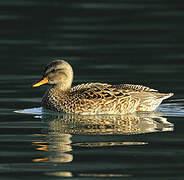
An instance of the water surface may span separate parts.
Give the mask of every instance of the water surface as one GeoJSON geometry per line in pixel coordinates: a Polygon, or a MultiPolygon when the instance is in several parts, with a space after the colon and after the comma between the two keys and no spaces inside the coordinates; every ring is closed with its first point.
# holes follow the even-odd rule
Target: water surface
{"type": "Polygon", "coordinates": [[[183,21],[184,17],[182,3],[178,1],[153,0],[147,1],[125,0],[103,1],[57,1],[36,1],[30,0],[25,2],[20,0],[15,1],[0,1],[0,21],[2,25],[0,32],[0,51],[1,55],[0,92],[0,179],[12,180],[17,179],[46,179],[114,179],[184,179],[184,157],[183,145],[184,111],[184,98],[183,78],[184,74],[183,51],[184,43],[183,32],[184,28],[183,21]],[[44,110],[40,107],[41,98],[47,87],[31,88],[32,84],[40,79],[45,65],[49,62],[58,58],[67,60],[74,69],[75,75],[73,85],[88,82],[126,83],[141,84],[156,89],[162,92],[174,92],[174,96],[163,103],[156,112],[150,114],[144,113],[120,116],[80,116],[60,114],[44,110]]]}

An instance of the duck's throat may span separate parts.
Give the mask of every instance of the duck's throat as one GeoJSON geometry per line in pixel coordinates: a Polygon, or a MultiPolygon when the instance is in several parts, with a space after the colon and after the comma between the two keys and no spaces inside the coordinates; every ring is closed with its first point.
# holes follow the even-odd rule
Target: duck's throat
{"type": "Polygon", "coordinates": [[[59,83],[55,85],[53,87],[51,87],[57,91],[64,91],[64,92],[69,90],[71,87],[71,83],[59,83]]]}

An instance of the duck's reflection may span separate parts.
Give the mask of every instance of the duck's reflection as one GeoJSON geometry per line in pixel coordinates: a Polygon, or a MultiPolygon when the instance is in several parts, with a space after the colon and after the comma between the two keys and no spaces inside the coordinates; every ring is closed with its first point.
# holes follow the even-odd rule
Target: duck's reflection
{"type": "Polygon", "coordinates": [[[40,150],[49,152],[47,157],[34,159],[33,162],[42,162],[67,163],[73,161],[73,156],[71,152],[73,146],[88,147],[95,147],[114,146],[143,145],[148,144],[148,142],[122,141],[113,141],[104,137],[102,141],[97,140],[94,136],[94,140],[79,142],[73,142],[72,144],[71,137],[75,134],[80,135],[115,135],[119,134],[126,135],[138,134],[156,132],[173,131],[173,124],[169,123],[166,118],[161,116],[157,113],[136,113],[138,114],[120,115],[103,115],[87,116],[68,114],[50,115],[46,115],[43,119],[48,121],[49,128],[46,134],[46,142],[33,142],[36,146],[37,150],[40,150]]]}
{"type": "Polygon", "coordinates": [[[124,115],[100,115],[88,116],[68,114],[64,114],[49,118],[53,120],[49,121],[50,132],[51,132],[58,135],[62,133],[67,134],[88,134],[92,135],[119,134],[127,134],[125,135],[133,134],[148,133],[153,132],[172,131],[173,129],[173,124],[169,123],[166,118],[161,116],[157,113],[153,113],[140,113],[124,115]]]}

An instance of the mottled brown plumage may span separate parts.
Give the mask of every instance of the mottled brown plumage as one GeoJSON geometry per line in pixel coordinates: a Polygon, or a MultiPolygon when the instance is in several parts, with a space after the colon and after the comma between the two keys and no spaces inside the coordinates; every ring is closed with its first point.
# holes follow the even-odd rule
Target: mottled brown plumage
{"type": "Polygon", "coordinates": [[[46,68],[44,72],[43,79],[39,82],[32,86],[36,87],[47,83],[52,85],[52,87],[48,89],[44,96],[42,100],[42,106],[48,109],[69,113],[81,114],[85,115],[98,114],[123,114],[132,113],[138,111],[154,111],[164,99],[168,98],[174,94],[170,93],[166,94],[157,92],[158,91],[151,88],[139,85],[126,84],[114,85],[102,83],[92,83],[82,84],[71,88],[72,83],[73,79],[73,72],[72,68],[66,61],[62,60],[58,60],[50,63],[46,68]]]}

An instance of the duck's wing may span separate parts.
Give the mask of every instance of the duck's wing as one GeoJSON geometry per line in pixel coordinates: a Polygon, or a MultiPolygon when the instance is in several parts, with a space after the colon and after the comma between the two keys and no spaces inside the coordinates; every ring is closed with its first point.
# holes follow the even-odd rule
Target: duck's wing
{"type": "Polygon", "coordinates": [[[139,102],[139,98],[134,97],[129,93],[130,91],[126,89],[127,90],[118,89],[109,84],[97,83],[93,83],[89,84],[83,84],[75,87],[70,90],[69,96],[73,96],[70,98],[73,102],[71,106],[75,106],[75,113],[80,113],[84,114],[86,113],[97,114],[95,113],[104,114],[116,114],[120,113],[124,114],[127,113],[135,112],[137,106],[138,106],[139,102]]]}
{"type": "Polygon", "coordinates": [[[136,107],[136,111],[154,111],[160,104],[163,100],[168,98],[172,96],[174,94],[172,93],[159,93],[157,90],[149,88],[149,87],[138,85],[127,84],[123,84],[119,85],[112,85],[118,89],[122,89],[123,92],[128,92],[126,93],[130,95],[132,99],[137,99],[139,100],[139,104],[137,108],[136,107]]]}
{"type": "Polygon", "coordinates": [[[127,90],[130,94],[135,95],[140,97],[138,98],[145,97],[143,98],[147,97],[158,99],[162,99],[162,100],[167,98],[173,95],[173,93],[159,93],[158,90],[153,89],[145,86],[139,85],[125,84],[121,84],[119,85],[111,85],[114,87],[121,90],[125,91],[127,90]]]}
{"type": "Polygon", "coordinates": [[[173,95],[172,93],[166,93],[168,94],[162,93],[160,93],[156,90],[145,86],[139,85],[126,84],[114,85],[102,83],[90,83],[88,84],[83,84],[76,86],[71,90],[70,95],[72,95],[74,97],[81,99],[88,99],[92,100],[103,99],[107,101],[110,99],[112,100],[115,99],[127,100],[127,98],[142,102],[149,99],[152,101],[158,99],[162,100],[167,98],[173,95]]]}
{"type": "Polygon", "coordinates": [[[83,84],[76,86],[71,89],[71,93],[74,95],[75,94],[83,95],[81,94],[87,95],[88,94],[95,97],[95,98],[100,97],[98,98],[102,97],[119,96],[123,96],[123,95],[127,96],[133,92],[137,93],[142,92],[157,92],[157,90],[144,86],[140,85],[126,84],[113,85],[104,83],[86,83],[88,84],[83,84]],[[95,95],[96,93],[97,97],[95,95]]]}
{"type": "Polygon", "coordinates": [[[116,85],[107,84],[99,83],[91,83],[89,84],[85,84],[79,85],[71,89],[70,94],[71,98],[69,99],[73,99],[74,104],[78,104],[84,109],[90,109],[90,107],[93,111],[95,107],[98,111],[100,107],[102,112],[107,112],[108,110],[113,108],[112,112],[121,113],[129,113],[137,111],[151,111],[155,110],[158,105],[162,102],[162,100],[167,98],[173,95],[172,93],[166,94],[157,92],[157,90],[151,89],[151,88],[139,85],[124,84],[116,85]]]}
{"type": "Polygon", "coordinates": [[[165,94],[166,93],[160,93],[156,90],[145,86],[139,85],[126,84],[114,85],[102,83],[86,83],[88,84],[83,84],[73,87],[70,92],[70,95],[84,99],[117,99],[115,98],[121,99],[128,98],[135,99],[144,100],[148,98],[163,99],[165,99],[173,95],[173,93],[169,93],[165,94]]]}
{"type": "Polygon", "coordinates": [[[90,99],[109,99],[122,98],[126,98],[131,95],[129,93],[129,92],[133,91],[128,89],[130,88],[123,88],[117,85],[114,85],[102,83],[90,83],[88,84],[83,84],[76,86],[71,89],[70,95],[72,95],[74,97],[78,96],[79,98],[90,99]]]}
{"type": "Polygon", "coordinates": [[[159,91],[145,86],[140,85],[126,84],[122,84],[118,85],[113,85],[111,86],[120,90],[125,90],[134,91],[143,92],[141,91],[148,92],[155,92],[159,91]]]}

